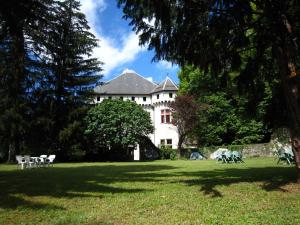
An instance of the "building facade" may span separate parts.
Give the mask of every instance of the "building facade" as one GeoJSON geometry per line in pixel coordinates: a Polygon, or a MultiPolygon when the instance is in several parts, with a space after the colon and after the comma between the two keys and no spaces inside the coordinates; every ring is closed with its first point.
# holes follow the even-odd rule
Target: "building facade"
{"type": "Polygon", "coordinates": [[[105,99],[119,99],[133,101],[142,106],[144,110],[148,112],[149,114],[155,129],[153,134],[149,135],[149,137],[154,144],[158,147],[162,145],[166,145],[172,148],[177,148],[178,140],[178,132],[176,127],[172,123],[172,113],[169,107],[169,103],[173,101],[177,94],[178,88],[174,82],[168,77],[159,84],[154,83],[132,71],[126,70],[119,76],[103,84],[96,87],[95,90],[96,95],[94,101],[95,104],[101,103],[105,99]]]}

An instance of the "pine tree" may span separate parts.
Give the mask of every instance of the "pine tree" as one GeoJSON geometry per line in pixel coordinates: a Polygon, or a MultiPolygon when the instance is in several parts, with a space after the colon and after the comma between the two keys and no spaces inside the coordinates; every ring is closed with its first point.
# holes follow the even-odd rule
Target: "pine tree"
{"type": "Polygon", "coordinates": [[[46,121],[48,134],[50,138],[51,149],[61,156],[62,160],[66,158],[67,151],[65,150],[73,146],[65,146],[66,143],[78,146],[79,138],[71,133],[82,131],[78,115],[81,115],[93,96],[93,88],[101,77],[101,63],[95,58],[91,57],[93,48],[97,46],[97,41],[93,34],[89,32],[89,27],[85,15],[80,12],[80,5],[79,1],[73,0],[67,0],[62,2],[58,1],[53,4],[51,11],[47,20],[43,25],[43,30],[35,38],[39,40],[35,46],[36,53],[41,57],[46,69],[47,74],[40,79],[39,85],[43,84],[36,93],[36,97],[41,98],[36,104],[42,103],[43,107],[39,107],[41,120],[46,121]],[[77,140],[66,140],[66,138],[74,138],[77,140]]]}
{"type": "Polygon", "coordinates": [[[24,136],[27,122],[25,118],[28,110],[26,102],[26,93],[29,88],[27,81],[31,72],[29,66],[31,61],[27,51],[28,45],[25,34],[28,27],[35,23],[41,13],[45,8],[45,1],[39,0],[13,0],[9,1],[1,1],[0,4],[0,84],[0,143],[8,148],[8,161],[10,161],[14,158],[14,154],[19,153],[24,141],[24,136]]]}
{"type": "Polygon", "coordinates": [[[15,154],[26,151],[28,153],[43,153],[50,148],[57,150],[74,146],[74,150],[80,148],[81,141],[79,141],[84,130],[80,121],[88,109],[90,100],[93,95],[93,87],[100,78],[101,64],[97,59],[91,57],[93,48],[97,46],[97,40],[89,31],[89,27],[84,15],[80,11],[80,2],[73,0],[60,1],[50,0],[14,0],[0,2],[0,140],[1,146],[6,146],[9,161],[13,159],[15,154]]]}

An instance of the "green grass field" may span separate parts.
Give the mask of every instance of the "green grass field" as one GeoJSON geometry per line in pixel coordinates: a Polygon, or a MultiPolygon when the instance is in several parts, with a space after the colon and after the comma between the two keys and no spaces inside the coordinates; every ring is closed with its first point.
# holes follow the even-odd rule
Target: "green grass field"
{"type": "Polygon", "coordinates": [[[300,225],[300,186],[292,182],[296,179],[295,169],[291,166],[277,165],[275,160],[271,158],[247,159],[245,164],[219,164],[214,161],[165,161],[143,162],[113,163],[77,163],[55,164],[53,168],[44,168],[21,170],[14,165],[0,165],[0,224],[6,225],[13,224],[108,224],[140,224],[188,224],[208,224],[287,225],[300,225]]]}

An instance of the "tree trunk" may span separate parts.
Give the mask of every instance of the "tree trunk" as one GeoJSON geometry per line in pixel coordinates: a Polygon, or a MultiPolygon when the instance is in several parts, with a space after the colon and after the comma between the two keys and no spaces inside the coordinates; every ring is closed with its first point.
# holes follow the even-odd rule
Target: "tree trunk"
{"type": "Polygon", "coordinates": [[[7,163],[9,163],[13,162],[13,160],[15,156],[15,147],[13,143],[10,143],[9,146],[8,152],[8,156],[7,163]]]}
{"type": "Polygon", "coordinates": [[[179,135],[178,146],[178,153],[180,157],[182,157],[184,153],[183,154],[183,150],[182,145],[185,139],[185,135],[179,135]]]}
{"type": "Polygon", "coordinates": [[[300,183],[300,136],[292,136],[292,145],[293,151],[295,158],[296,165],[298,173],[297,182],[298,183],[300,183]]]}
{"type": "Polygon", "coordinates": [[[291,135],[291,139],[293,152],[295,157],[297,173],[297,182],[300,183],[300,98],[299,94],[300,88],[300,79],[298,76],[292,77],[289,75],[294,71],[290,71],[288,66],[292,60],[290,59],[289,54],[289,47],[284,46],[284,47],[279,46],[276,51],[276,56],[283,88],[287,108],[289,115],[289,119],[288,123],[291,135]]]}

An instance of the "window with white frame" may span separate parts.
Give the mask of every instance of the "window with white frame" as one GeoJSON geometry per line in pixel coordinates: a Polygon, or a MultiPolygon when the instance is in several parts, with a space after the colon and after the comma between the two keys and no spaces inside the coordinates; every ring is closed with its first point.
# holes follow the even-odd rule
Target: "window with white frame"
{"type": "Polygon", "coordinates": [[[166,143],[168,143],[165,145],[172,147],[172,139],[166,139],[166,143]]]}
{"type": "Polygon", "coordinates": [[[161,123],[163,123],[170,124],[171,122],[171,113],[170,109],[165,109],[161,110],[161,123]]]}
{"type": "Polygon", "coordinates": [[[172,139],[161,139],[160,142],[160,146],[166,146],[172,148],[172,139]]]}

